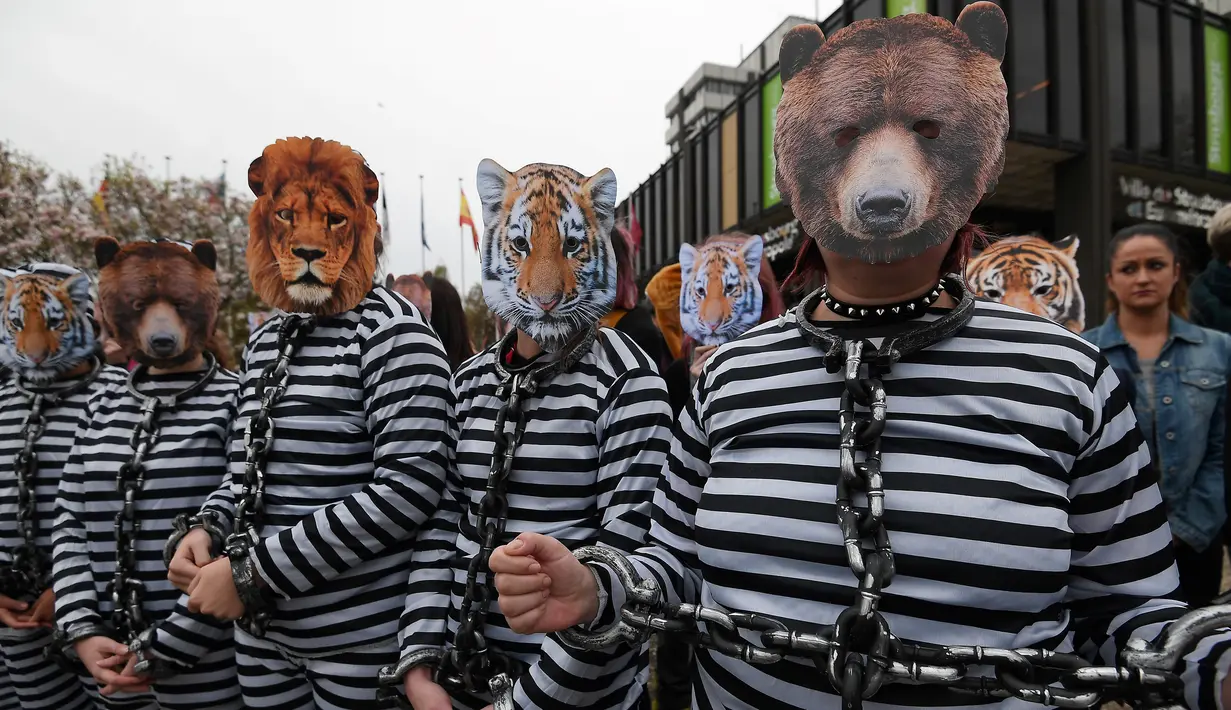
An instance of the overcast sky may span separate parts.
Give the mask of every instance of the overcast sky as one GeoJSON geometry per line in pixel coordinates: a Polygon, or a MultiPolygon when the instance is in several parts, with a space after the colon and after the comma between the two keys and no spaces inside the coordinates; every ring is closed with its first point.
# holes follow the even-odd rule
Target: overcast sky
{"type": "MultiPolygon", "coordinates": [[[[666,159],[664,107],[668,99],[703,61],[735,64],[789,15],[815,16],[816,0],[473,0],[381,2],[300,0],[295,2],[216,0],[190,2],[13,0],[0,3],[0,138],[59,169],[95,181],[104,155],[138,156],[160,177],[168,154],[173,174],[216,177],[225,158],[229,190],[246,190],[246,166],[273,140],[295,134],[336,139],[362,152],[389,189],[392,272],[422,272],[419,242],[419,174],[424,175],[429,268],[443,262],[457,284],[459,270],[458,177],[462,179],[477,225],[483,229],[474,178],[478,161],[489,156],[511,170],[531,162],[561,163],[589,175],[609,166],[617,175],[621,200],[666,159]]],[[[465,281],[477,281],[478,256],[466,247],[465,281]]],[[[819,11],[828,16],[840,0],[820,0],[819,11]]]]}

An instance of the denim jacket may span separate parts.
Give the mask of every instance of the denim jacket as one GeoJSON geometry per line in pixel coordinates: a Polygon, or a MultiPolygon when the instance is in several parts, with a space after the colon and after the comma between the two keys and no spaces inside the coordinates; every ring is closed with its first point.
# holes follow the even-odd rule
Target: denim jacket
{"type": "Polygon", "coordinates": [[[1098,346],[1120,378],[1131,382],[1135,391],[1134,406],[1140,428],[1150,447],[1152,458],[1158,473],[1172,533],[1196,551],[1202,551],[1217,539],[1226,518],[1223,468],[1228,370],[1231,366],[1231,336],[1195,325],[1174,315],[1170,317],[1168,338],[1154,365],[1154,401],[1151,409],[1149,389],[1143,381],[1136,353],[1123,336],[1114,314],[1101,325],[1082,334],[1085,339],[1098,346]]]}

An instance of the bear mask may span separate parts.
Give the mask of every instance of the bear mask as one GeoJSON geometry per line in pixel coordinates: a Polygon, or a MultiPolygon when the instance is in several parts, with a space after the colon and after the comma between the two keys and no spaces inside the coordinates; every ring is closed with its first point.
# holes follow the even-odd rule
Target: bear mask
{"type": "Polygon", "coordinates": [[[807,233],[823,248],[841,256],[871,263],[885,263],[909,259],[952,238],[967,221],[983,195],[991,193],[1003,168],[1009,124],[1006,84],[1001,69],[1008,29],[1003,11],[991,2],[977,2],[964,8],[955,26],[942,18],[918,14],[856,22],[826,39],[817,25],[798,25],[785,36],[779,53],[783,94],[778,107],[774,144],[777,187],[807,233]]]}
{"type": "Polygon", "coordinates": [[[189,363],[204,351],[209,350],[221,300],[216,275],[216,253],[211,241],[199,240],[190,245],[168,240],[159,240],[121,245],[112,237],[102,237],[95,241],[95,254],[99,269],[99,292],[100,314],[104,327],[126,352],[142,364],[160,368],[171,368],[189,363]]]}

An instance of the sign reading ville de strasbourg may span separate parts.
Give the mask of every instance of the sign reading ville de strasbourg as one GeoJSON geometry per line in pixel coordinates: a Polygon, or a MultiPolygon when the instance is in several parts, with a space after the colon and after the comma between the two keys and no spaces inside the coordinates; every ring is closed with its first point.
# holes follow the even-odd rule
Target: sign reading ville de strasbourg
{"type": "Polygon", "coordinates": [[[1214,213],[1229,202],[1207,193],[1201,193],[1179,186],[1152,184],[1138,177],[1119,175],[1117,179],[1119,212],[1135,220],[1166,223],[1201,229],[1205,229],[1214,213]]]}

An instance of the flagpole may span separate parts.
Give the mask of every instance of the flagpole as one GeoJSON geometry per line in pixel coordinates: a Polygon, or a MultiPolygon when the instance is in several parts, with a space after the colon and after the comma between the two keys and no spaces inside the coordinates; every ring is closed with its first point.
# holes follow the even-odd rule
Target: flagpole
{"type": "MultiPolygon", "coordinates": [[[[459,284],[461,288],[463,300],[464,301],[466,288],[464,275],[465,250],[464,228],[459,219],[459,228],[460,268],[460,279],[459,284]]],[[[458,177],[459,187],[459,215],[461,208],[460,202],[462,191],[463,179],[458,177]]]]}
{"type": "Polygon", "coordinates": [[[420,182],[421,202],[421,261],[423,273],[427,273],[426,256],[426,245],[424,204],[423,175],[419,175],[420,182]]]}

